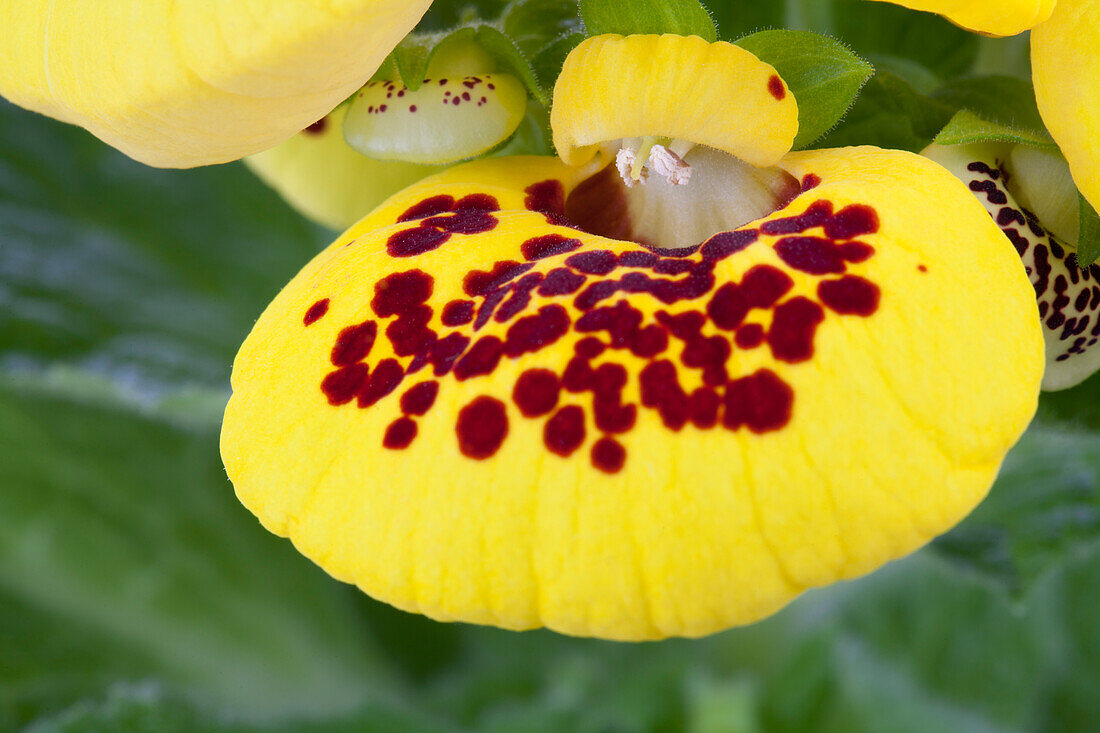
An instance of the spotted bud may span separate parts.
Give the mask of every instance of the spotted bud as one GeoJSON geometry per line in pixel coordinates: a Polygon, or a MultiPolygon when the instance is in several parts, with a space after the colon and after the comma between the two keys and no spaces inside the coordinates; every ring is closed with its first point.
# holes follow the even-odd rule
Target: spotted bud
{"type": "Polygon", "coordinates": [[[418,90],[410,90],[399,81],[375,81],[363,86],[351,103],[343,128],[347,142],[363,154],[379,160],[396,160],[417,163],[444,164],[480,155],[502,143],[516,130],[526,113],[527,97],[523,84],[514,76],[504,73],[493,73],[468,76],[426,79],[418,90]]]}

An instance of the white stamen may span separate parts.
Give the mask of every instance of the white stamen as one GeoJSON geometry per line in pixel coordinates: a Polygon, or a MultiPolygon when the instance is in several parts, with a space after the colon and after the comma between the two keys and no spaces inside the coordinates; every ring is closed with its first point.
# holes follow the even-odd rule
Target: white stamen
{"type": "Polygon", "coordinates": [[[638,183],[645,184],[648,176],[648,171],[644,166],[639,170],[639,175],[636,179],[633,174],[637,156],[636,150],[629,147],[623,147],[618,150],[616,154],[616,167],[622,179],[627,187],[632,187],[638,183]]]}
{"type": "Polygon", "coordinates": [[[662,145],[654,145],[650,152],[649,163],[656,172],[666,178],[672,185],[683,185],[688,183],[692,172],[691,167],[676,153],[669,148],[662,145]]]}

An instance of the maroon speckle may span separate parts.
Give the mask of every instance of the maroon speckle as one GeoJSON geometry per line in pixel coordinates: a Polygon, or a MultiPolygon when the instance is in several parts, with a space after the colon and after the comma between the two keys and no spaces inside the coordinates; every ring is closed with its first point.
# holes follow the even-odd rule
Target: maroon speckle
{"type": "Polygon", "coordinates": [[[496,211],[500,209],[498,200],[491,195],[483,193],[473,193],[465,196],[460,199],[455,203],[454,208],[456,211],[463,210],[474,210],[487,212],[496,211]]]}
{"type": "Polygon", "coordinates": [[[814,349],[814,337],[817,327],[824,319],[823,309],[815,302],[800,295],[781,304],[775,309],[772,323],[767,334],[767,341],[773,355],[778,360],[790,363],[796,363],[808,360],[812,357],[814,349]]]}
{"type": "Polygon", "coordinates": [[[613,474],[619,472],[625,463],[626,453],[625,448],[617,441],[609,437],[602,437],[591,448],[591,461],[593,466],[604,473],[613,474]]]}
{"type": "Polygon", "coordinates": [[[751,375],[731,381],[727,386],[725,395],[723,424],[727,429],[736,430],[743,426],[758,434],[778,430],[786,426],[791,417],[794,394],[792,388],[770,369],[761,369],[751,375]]]}
{"type": "Polygon", "coordinates": [[[527,308],[531,299],[531,293],[541,282],[544,276],[540,273],[533,272],[525,275],[511,285],[510,291],[511,295],[501,305],[494,317],[497,322],[504,323],[510,320],[527,308]]]}
{"type": "Polygon", "coordinates": [[[526,260],[530,261],[574,251],[581,246],[581,240],[574,238],[567,238],[559,234],[548,234],[531,238],[523,242],[520,247],[521,253],[526,260]]]}
{"type": "Polygon", "coordinates": [[[417,105],[414,104],[409,106],[409,112],[415,113],[417,110],[417,105]]]}
{"type": "Polygon", "coordinates": [[[777,100],[783,100],[786,95],[786,89],[784,84],[778,75],[770,75],[768,82],[768,92],[777,100]]]}
{"type": "Polygon", "coordinates": [[[348,327],[341,330],[333,347],[330,354],[330,359],[334,366],[348,366],[359,362],[368,355],[375,341],[377,334],[377,325],[375,321],[368,321],[348,327]]]}
{"type": "Polygon", "coordinates": [[[407,415],[422,415],[427,413],[433,405],[438,394],[439,386],[438,381],[425,381],[417,384],[405,391],[400,400],[401,411],[407,415]]]}
{"type": "Polygon", "coordinates": [[[387,250],[391,257],[411,257],[420,255],[438,248],[448,240],[451,235],[433,228],[418,227],[398,232],[390,236],[387,242],[387,250]]]}
{"type": "Polygon", "coordinates": [[[529,369],[521,374],[513,389],[513,400],[525,417],[532,418],[547,414],[555,408],[558,402],[561,388],[560,380],[555,372],[547,369],[529,369]]]}
{"type": "Polygon", "coordinates": [[[706,387],[700,387],[693,391],[689,399],[688,410],[692,424],[696,427],[702,429],[708,429],[714,427],[718,421],[718,413],[721,402],[718,392],[706,387]]]}
{"type": "Polygon", "coordinates": [[[825,306],[842,315],[856,315],[866,317],[873,315],[878,309],[881,291],[877,285],[859,276],[846,275],[836,280],[827,280],[819,282],[817,290],[818,296],[825,306]]]}
{"type": "Polygon", "coordinates": [[[432,217],[421,222],[421,227],[436,227],[448,233],[461,234],[477,234],[492,230],[497,224],[497,218],[484,211],[473,209],[457,209],[453,214],[432,217]]]}
{"type": "Polygon", "coordinates": [[[564,457],[568,457],[582,445],[586,436],[585,425],[585,417],[583,409],[575,405],[570,405],[559,409],[549,421],[544,425],[543,438],[544,444],[548,450],[557,455],[564,457]]]}
{"type": "Polygon", "coordinates": [[[800,215],[769,220],[761,225],[761,230],[766,234],[772,235],[795,234],[803,232],[813,228],[823,226],[832,214],[833,206],[831,202],[826,200],[819,200],[814,202],[800,215]]]}
{"type": "Polygon", "coordinates": [[[606,350],[606,346],[598,338],[592,337],[586,337],[581,339],[574,344],[574,353],[585,359],[593,359],[600,355],[606,350]]]}
{"type": "Polygon", "coordinates": [[[432,277],[420,270],[416,269],[392,274],[377,282],[374,287],[374,294],[371,304],[372,309],[381,319],[405,312],[427,301],[433,292],[434,281],[432,277]]]}
{"type": "Polygon", "coordinates": [[[449,372],[458,358],[465,350],[470,342],[469,338],[459,333],[452,333],[432,345],[427,358],[433,366],[435,377],[443,376],[449,372]]]}
{"type": "Polygon", "coordinates": [[[592,275],[606,275],[613,271],[618,265],[618,259],[612,252],[605,250],[594,250],[572,255],[564,261],[567,266],[582,273],[592,275]]]}
{"type": "Polygon", "coordinates": [[[746,304],[749,308],[769,309],[794,286],[794,282],[786,273],[779,269],[768,265],[756,265],[746,273],[741,284],[741,288],[746,304]]]}
{"type": "Polygon", "coordinates": [[[529,185],[525,190],[526,195],[524,205],[526,209],[545,213],[564,214],[565,208],[565,196],[562,181],[550,179],[529,185]]]}
{"type": "Polygon", "coordinates": [[[430,197],[419,202],[408,209],[398,217],[397,222],[400,223],[432,216],[451,211],[455,201],[452,196],[444,194],[430,197]]]}
{"type": "Polygon", "coordinates": [[[307,127],[302,131],[311,135],[319,135],[323,133],[327,126],[327,118],[322,118],[307,127]]]}
{"type": "Polygon", "coordinates": [[[454,96],[451,101],[454,106],[458,106],[461,102],[462,101],[458,96],[454,96]]]}
{"type": "Polygon", "coordinates": [[[502,354],[502,342],[496,336],[485,336],[476,341],[473,346],[454,366],[454,375],[460,382],[473,377],[490,374],[495,370],[502,354]]]}
{"type": "Polygon", "coordinates": [[[862,242],[856,241],[851,241],[836,246],[837,252],[841,258],[850,263],[860,263],[866,261],[876,252],[872,246],[862,242]]]}
{"type": "Polygon", "coordinates": [[[525,353],[538,351],[552,344],[562,337],[569,330],[570,322],[567,310],[557,303],[541,307],[537,314],[526,316],[515,322],[508,330],[503,350],[505,354],[511,358],[515,358],[525,353]]]}
{"type": "Polygon", "coordinates": [[[453,300],[446,304],[441,313],[441,320],[444,326],[455,327],[464,325],[469,323],[473,320],[475,305],[473,301],[467,300],[453,300]]]}
{"type": "Polygon", "coordinates": [[[720,261],[746,248],[756,241],[758,234],[755,230],[736,231],[722,232],[714,235],[703,243],[701,249],[702,256],[705,260],[720,261]]]}
{"type": "Polygon", "coordinates": [[[647,407],[657,408],[664,425],[671,430],[678,431],[683,427],[688,418],[688,397],[680,385],[675,365],[669,360],[660,360],[647,365],[640,371],[639,382],[642,404],[647,407]]]}
{"type": "Polygon", "coordinates": [[[509,281],[515,279],[531,269],[532,265],[525,265],[512,261],[496,261],[490,271],[473,270],[466,274],[463,281],[463,287],[466,294],[470,296],[484,296],[499,288],[509,281]]]}
{"type": "Polygon", "coordinates": [[[821,184],[821,180],[820,177],[813,173],[809,173],[804,176],[801,181],[801,191],[804,192],[815,188],[821,184]]]}
{"type": "Polygon", "coordinates": [[[735,333],[735,343],[737,347],[746,350],[758,347],[763,343],[765,334],[762,325],[753,323],[740,326],[735,333]]]}
{"type": "Polygon", "coordinates": [[[710,318],[719,329],[732,330],[739,326],[749,309],[740,288],[734,283],[728,282],[719,287],[707,305],[707,312],[710,318]]]}
{"type": "Polygon", "coordinates": [[[555,268],[548,273],[538,288],[538,293],[545,297],[568,295],[576,292],[586,281],[586,277],[566,268],[555,268]]]}
{"type": "Polygon", "coordinates": [[[315,302],[307,311],[303,317],[303,322],[304,326],[309,326],[327,314],[330,302],[328,298],[324,298],[315,302]]]}
{"type": "Polygon", "coordinates": [[[492,397],[483,395],[478,397],[459,411],[456,423],[456,432],[460,451],[467,457],[481,460],[493,456],[499,449],[508,433],[508,421],[504,403],[492,397]]]}
{"type": "Polygon", "coordinates": [[[845,207],[832,216],[824,225],[826,235],[834,239],[847,239],[877,232],[879,228],[879,220],[876,211],[871,207],[861,204],[854,204],[845,207]]]}
{"type": "Polygon", "coordinates": [[[410,445],[417,435],[418,429],[415,421],[407,417],[401,417],[391,423],[387,428],[383,440],[383,446],[388,449],[395,450],[405,449],[410,445]]]}
{"type": "Polygon", "coordinates": [[[327,374],[321,385],[321,389],[330,404],[336,406],[349,403],[369,377],[369,368],[364,364],[359,363],[347,366],[327,374]]]}
{"type": "Polygon", "coordinates": [[[388,358],[381,361],[375,368],[359,393],[357,403],[360,408],[374,405],[379,400],[391,393],[400,383],[404,375],[403,367],[394,359],[388,358]]]}
{"type": "Polygon", "coordinates": [[[926,273],[929,271],[928,270],[927,266],[923,264],[919,264],[917,267],[918,271],[922,273],[926,273]]]}
{"type": "Polygon", "coordinates": [[[813,275],[834,274],[844,273],[846,266],[836,247],[831,240],[816,237],[800,236],[791,236],[782,238],[775,246],[775,251],[786,264],[793,268],[813,275]]]}

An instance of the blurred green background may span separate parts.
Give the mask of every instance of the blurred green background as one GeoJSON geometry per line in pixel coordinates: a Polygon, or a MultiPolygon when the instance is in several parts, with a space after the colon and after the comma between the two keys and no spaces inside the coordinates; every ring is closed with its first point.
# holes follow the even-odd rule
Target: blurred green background
{"type": "MultiPolygon", "coordinates": [[[[1037,420],[1010,457],[989,499],[960,527],[924,550],[863,579],[808,593],[768,621],[699,640],[622,644],[432,622],[393,610],[333,580],[265,530],[236,502],[218,457],[217,438],[234,351],[268,300],[332,235],[303,221],[238,164],[191,171],[159,171],[134,163],[82,132],[0,103],[0,730],[59,731],[688,731],[696,733],[771,731],[1096,731],[1100,701],[1100,376],[1069,392],[1045,397],[1037,420]]],[[[951,115],[943,100],[959,77],[1008,63],[1026,74],[1026,41],[984,42],[934,18],[889,8],[864,14],[815,15],[810,3],[741,4],[717,14],[725,38],[772,24],[824,30],[847,41],[880,70],[828,143],[872,142],[919,150],[951,115]]],[[[430,20],[446,25],[445,8],[430,20]]]]}

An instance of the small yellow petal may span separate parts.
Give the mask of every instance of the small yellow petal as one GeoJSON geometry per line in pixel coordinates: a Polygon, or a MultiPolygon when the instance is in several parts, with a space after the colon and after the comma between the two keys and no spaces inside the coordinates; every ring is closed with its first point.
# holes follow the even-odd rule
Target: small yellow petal
{"type": "Polygon", "coordinates": [[[1010,36],[1019,34],[1045,21],[1051,14],[1057,0],[881,0],[916,10],[940,14],[959,26],[991,36],[1010,36]]]}
{"type": "Polygon", "coordinates": [[[281,144],[244,159],[249,168],[305,216],[332,229],[343,230],[357,221],[392,194],[425,177],[440,171],[440,167],[371,159],[351,148],[345,141],[342,128],[347,106],[343,105],[332,113],[281,144]]]}
{"type": "Polygon", "coordinates": [[[790,149],[797,131],[797,104],[775,69],[741,48],[725,42],[709,43],[697,36],[653,35],[628,36],[604,35],[586,39],[569,54],[555,87],[551,119],[555,148],[566,163],[579,166],[592,158],[602,144],[635,137],[665,137],[718,148],[756,166],[772,166],[790,149]]]}
{"type": "Polygon", "coordinates": [[[1100,106],[1095,102],[1100,96],[1100,3],[1077,0],[1060,0],[1050,19],[1032,32],[1031,39],[1033,78],[1038,106],[1044,122],[1066,158],[1077,187],[1094,208],[1100,208],[1100,106]]]}
{"type": "Polygon", "coordinates": [[[1044,358],[1033,292],[1010,244],[963,184],[933,162],[905,153],[857,148],[791,154],[780,162],[801,184],[801,193],[772,215],[678,252],[590,234],[568,226],[579,197],[597,195],[587,207],[622,205],[591,186],[589,174],[546,157],[484,160],[451,169],[396,194],[307,265],[267,308],[236,358],[222,436],[222,456],[241,501],[273,532],[286,536],[327,571],[398,607],[443,619],[624,639],[701,635],[768,616],[805,589],[869,571],[916,548],[957,523],[987,492],[1001,461],[1033,415],[1044,358]]]}
{"type": "Polygon", "coordinates": [[[185,167],[230,161],[272,147],[327,114],[368,79],[391,49],[414,26],[429,5],[429,0],[328,0],[324,2],[257,0],[220,0],[177,3],[155,0],[134,3],[72,0],[6,0],[0,4],[0,28],[4,28],[4,43],[0,50],[0,94],[19,105],[83,127],[135,159],[160,167],[185,167]]]}

